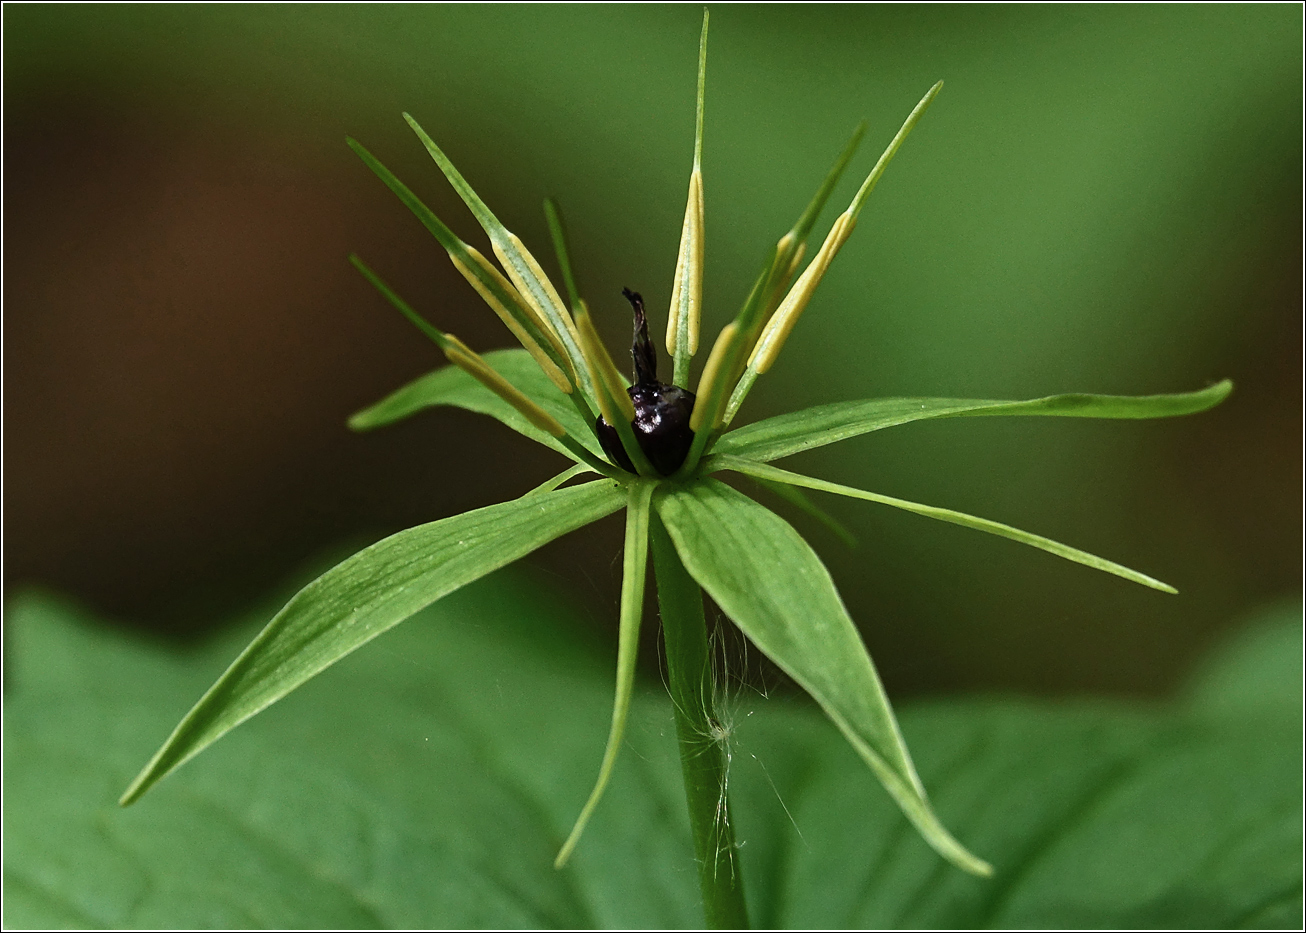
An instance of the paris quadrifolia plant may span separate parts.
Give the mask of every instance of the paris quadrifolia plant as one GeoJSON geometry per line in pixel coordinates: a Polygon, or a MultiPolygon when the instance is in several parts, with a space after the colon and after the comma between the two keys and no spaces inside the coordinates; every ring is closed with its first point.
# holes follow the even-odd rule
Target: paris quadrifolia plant
{"type": "Polygon", "coordinates": [[[1193,393],[1136,397],[1078,394],[1019,401],[897,398],[836,402],[736,427],[735,421],[756,381],[771,369],[890,162],[943,87],[936,83],[915,106],[805,266],[809,236],[864,133],[859,125],[793,227],[774,243],[740,309],[714,339],[696,382],[690,375],[700,343],[705,238],[703,132],[707,15],[700,40],[693,160],[665,339],[670,368],[661,367],[640,294],[624,292],[634,310],[633,371],[629,382],[601,341],[588,306],[577,289],[557,208],[544,202],[566,301],[522,241],[501,222],[413,117],[404,118],[488,236],[495,261],[456,235],[368,150],[351,138],[347,143],[429,231],[522,347],[480,354],[419,315],[356,255],[350,260],[386,300],[430,338],[451,364],[425,375],[350,419],[357,431],[390,424],[431,406],[450,405],[486,414],[573,461],[566,470],[517,499],[407,529],[368,547],[309,584],[285,606],[190,711],[121,798],[124,805],[228,732],[349,653],[433,602],[565,534],[626,508],[615,698],[611,725],[597,780],[555,862],[565,867],[613,774],[632,697],[649,554],[653,565],[694,848],[707,923],[742,928],[747,920],[728,799],[726,750],[720,739],[704,612],[704,591],[748,639],[818,702],[929,845],[963,871],[986,876],[992,869],[953,837],[932,810],[871,659],[823,563],[788,522],[717,478],[717,474],[740,473],[816,512],[804,489],[864,500],[1004,537],[1163,592],[1176,590],[1155,578],[1070,546],[990,520],[808,477],[770,464],[789,455],[921,419],[1003,415],[1138,419],[1197,413],[1222,401],[1232,389],[1227,381],[1193,393]]]}

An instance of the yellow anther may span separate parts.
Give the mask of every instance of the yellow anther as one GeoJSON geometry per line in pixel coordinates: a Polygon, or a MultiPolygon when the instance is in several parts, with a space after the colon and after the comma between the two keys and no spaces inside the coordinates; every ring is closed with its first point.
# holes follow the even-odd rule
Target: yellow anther
{"type": "Polygon", "coordinates": [[[598,400],[603,417],[610,424],[616,426],[620,417],[626,424],[635,420],[635,409],[613,360],[595,330],[586,305],[581,300],[576,318],[579,345],[589,368],[591,377],[597,389],[598,400]]]}
{"type": "Polygon", "coordinates": [[[700,432],[710,415],[713,423],[708,427],[715,427],[718,419],[716,409],[720,408],[719,397],[723,394],[719,385],[732,375],[724,371],[729,352],[737,338],[739,329],[737,322],[732,321],[722,329],[707,360],[699,385],[697,395],[698,400],[691,417],[690,428],[696,433],[700,432]]]}
{"type": "Polygon", "coordinates": [[[559,339],[552,318],[561,320],[575,343],[579,344],[579,337],[574,323],[564,303],[549,279],[533,256],[518,237],[509,231],[503,230],[503,237],[511,248],[511,252],[502,245],[499,237],[492,238],[492,248],[518,291],[537,313],[538,318],[546,322],[547,331],[555,341],[559,339]],[[543,292],[544,300],[551,304],[555,314],[551,315],[548,310],[541,305],[540,298],[523,272],[522,266],[530,273],[536,287],[543,292]]]}
{"type": "Polygon", "coordinates": [[[448,253],[455,266],[537,362],[548,378],[564,393],[570,394],[574,389],[567,375],[544,350],[536,340],[486,283],[483,276],[488,276],[500,286],[504,294],[517,298],[518,311],[529,320],[550,343],[560,359],[567,360],[564,349],[552,329],[520,295],[515,287],[474,247],[466,246],[466,257],[478,267],[474,271],[453,252],[448,253]]]}
{"type": "Polygon", "coordinates": [[[674,278],[666,342],[668,353],[675,357],[683,335],[688,357],[696,353],[698,345],[704,261],[704,206],[702,174],[697,165],[691,174],[687,204],[674,278]]]}
{"type": "Polygon", "coordinates": [[[777,243],[776,249],[777,255],[782,255],[789,250],[793,248],[796,240],[796,233],[792,230],[785,233],[777,243]]]}
{"type": "Polygon", "coordinates": [[[754,348],[748,364],[758,373],[765,373],[774,362],[790,332],[805,309],[814,291],[835,256],[852,231],[856,221],[850,212],[846,212],[837,218],[820,250],[793,286],[771,318],[754,348]]]}
{"type": "Polygon", "coordinates": [[[567,434],[563,426],[536,403],[510,383],[454,335],[445,333],[444,338],[446,345],[442,348],[450,362],[464,370],[513,407],[535,427],[559,439],[567,434]]]}

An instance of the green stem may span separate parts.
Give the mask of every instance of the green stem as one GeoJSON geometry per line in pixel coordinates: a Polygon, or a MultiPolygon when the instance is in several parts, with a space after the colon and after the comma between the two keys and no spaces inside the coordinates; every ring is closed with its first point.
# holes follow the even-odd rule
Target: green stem
{"type": "Polygon", "coordinates": [[[673,701],[692,834],[707,927],[715,929],[743,929],[749,926],[727,792],[728,762],[723,744],[718,741],[719,728],[713,705],[712,675],[701,591],[682,564],[667,533],[654,514],[651,538],[665,646],[670,693],[673,701]]]}

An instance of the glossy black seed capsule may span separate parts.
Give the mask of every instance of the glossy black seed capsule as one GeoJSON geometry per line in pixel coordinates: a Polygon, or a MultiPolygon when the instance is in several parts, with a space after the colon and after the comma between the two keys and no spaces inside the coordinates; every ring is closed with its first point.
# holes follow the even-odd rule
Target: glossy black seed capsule
{"type": "MultiPolygon", "coordinates": [[[[652,466],[665,477],[673,474],[683,463],[693,442],[694,434],[689,426],[695,400],[694,393],[679,387],[659,382],[656,376],[656,350],[649,337],[642,299],[639,294],[623,288],[623,293],[634,309],[634,338],[632,348],[634,367],[634,383],[627,391],[634,406],[635,416],[632,426],[637,442],[652,466]]],[[[601,445],[613,463],[632,473],[637,472],[621,444],[617,431],[600,416],[597,420],[596,429],[601,445]]]]}

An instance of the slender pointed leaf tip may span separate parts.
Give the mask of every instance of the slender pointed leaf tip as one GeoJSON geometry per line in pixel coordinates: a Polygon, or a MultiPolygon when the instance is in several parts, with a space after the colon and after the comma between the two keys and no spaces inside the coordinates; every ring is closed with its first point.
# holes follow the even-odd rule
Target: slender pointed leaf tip
{"type": "Polygon", "coordinates": [[[944,82],[940,79],[929,90],[913,109],[897,133],[886,148],[855,196],[849,208],[849,212],[855,219],[862,209],[871,192],[902,144],[942,89],[944,82]]]}
{"type": "Polygon", "coordinates": [[[403,117],[489,237],[493,251],[520,295],[548,325],[561,343],[586,395],[593,397],[594,391],[585,368],[575,324],[552,283],[522,241],[500,222],[439,147],[410,114],[404,112],[403,117]]]}
{"type": "Polygon", "coordinates": [[[688,383],[690,360],[698,349],[705,256],[705,214],[702,171],[701,166],[705,100],[707,44],[709,13],[705,8],[700,38],[696,106],[694,153],[685,213],[674,276],[666,340],[667,351],[673,358],[673,384],[682,386],[688,383]]]}
{"type": "Polygon", "coordinates": [[[460,239],[405,185],[364,147],[352,139],[347,139],[348,144],[372,170],[402,201],[444,247],[452,263],[500,318],[556,385],[566,393],[571,393],[571,383],[563,369],[574,372],[564,347],[555,332],[523,298],[516,288],[475,249],[460,239]]]}
{"type": "Polygon", "coordinates": [[[574,314],[580,300],[579,291],[571,264],[570,255],[563,219],[555,201],[551,198],[547,198],[543,201],[546,220],[555,249],[556,256],[568,295],[570,306],[574,314]]]}
{"type": "MultiPolygon", "coordinates": [[[[934,84],[913,109],[882,154],[854,197],[848,209],[836,219],[820,250],[774,312],[752,350],[747,369],[732,393],[723,420],[729,424],[759,375],[766,373],[773,364],[837,253],[850,236],[865,202],[902,144],[944,85],[941,80],[934,84]]],[[[861,135],[864,123],[854,135],[853,140],[817,196],[824,201],[861,135]]],[[[809,209],[795,230],[802,230],[802,237],[815,221],[815,211],[809,209]]]]}
{"type": "MultiPolygon", "coordinates": [[[[771,263],[755,287],[757,301],[755,312],[750,319],[747,339],[753,342],[748,359],[749,364],[737,378],[720,421],[727,425],[732,421],[756,379],[758,372],[751,364],[758,354],[761,339],[756,331],[762,326],[762,319],[779,301],[779,292],[792,278],[807,250],[806,239],[865,134],[866,124],[863,120],[856,128],[814,195],[794,225],[777,244],[771,263]]],[[[831,245],[829,236],[824,254],[812,263],[823,272],[851,229],[851,224],[836,222],[836,229],[843,229],[843,237],[831,245]]],[[[814,273],[804,291],[809,297],[819,278],[814,273]]],[[[768,324],[774,321],[781,309],[777,308],[768,324]]]]}

